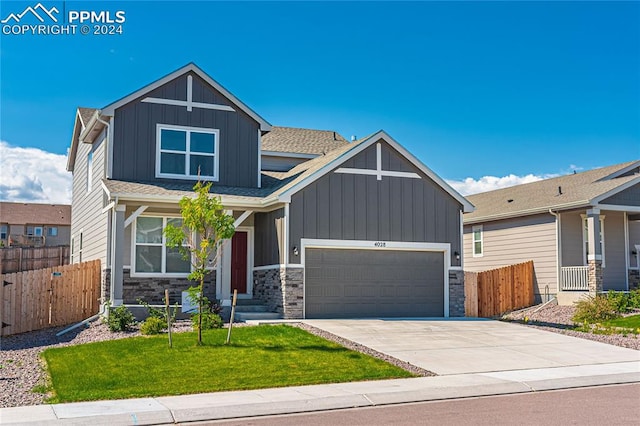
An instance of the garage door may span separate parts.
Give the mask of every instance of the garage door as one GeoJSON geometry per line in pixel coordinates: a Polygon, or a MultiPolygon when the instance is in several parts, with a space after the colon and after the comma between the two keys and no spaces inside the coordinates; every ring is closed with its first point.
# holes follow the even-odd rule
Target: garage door
{"type": "Polygon", "coordinates": [[[444,317],[444,256],[441,252],[383,250],[332,249],[307,248],[305,254],[305,318],[355,318],[378,317],[444,317]]]}

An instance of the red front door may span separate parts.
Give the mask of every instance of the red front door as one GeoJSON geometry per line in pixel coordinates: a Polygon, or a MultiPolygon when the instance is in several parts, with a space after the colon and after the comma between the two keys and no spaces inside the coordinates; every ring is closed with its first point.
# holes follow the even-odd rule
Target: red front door
{"type": "Polygon", "coordinates": [[[247,294],[247,232],[236,231],[232,238],[231,281],[231,293],[236,288],[239,294],[247,294]]]}

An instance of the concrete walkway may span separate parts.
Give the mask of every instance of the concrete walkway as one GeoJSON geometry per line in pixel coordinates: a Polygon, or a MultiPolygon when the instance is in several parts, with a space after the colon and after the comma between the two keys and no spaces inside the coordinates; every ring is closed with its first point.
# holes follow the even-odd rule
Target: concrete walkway
{"type": "Polygon", "coordinates": [[[357,407],[480,396],[521,393],[589,386],[640,382],[640,352],[514,325],[487,321],[430,321],[420,320],[402,321],[365,320],[371,323],[330,321],[324,324],[314,320],[310,324],[345,337],[349,335],[361,343],[367,341],[373,347],[443,375],[432,377],[305,386],[247,391],[109,401],[74,403],[0,409],[0,425],[21,424],[119,425],[124,424],[140,425],[165,424],[357,407]],[[465,337],[464,343],[446,342],[447,332],[453,340],[465,337]],[[386,329],[381,333],[365,331],[369,327],[386,329]],[[423,350],[440,355],[429,360],[423,350]],[[580,356],[572,361],[564,360],[570,356],[580,356]],[[522,361],[521,367],[516,366],[519,356],[522,361]],[[538,351],[532,346],[543,345],[538,351]],[[396,341],[392,335],[399,334],[396,341]]]}

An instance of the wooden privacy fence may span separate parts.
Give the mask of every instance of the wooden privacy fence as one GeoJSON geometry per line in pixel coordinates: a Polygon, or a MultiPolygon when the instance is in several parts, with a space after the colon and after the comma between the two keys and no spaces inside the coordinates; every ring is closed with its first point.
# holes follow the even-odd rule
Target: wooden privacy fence
{"type": "Polygon", "coordinates": [[[65,265],[69,263],[70,250],[69,246],[57,246],[53,247],[31,248],[18,247],[0,248],[0,274],[5,274],[22,271],[48,268],[65,265]]]}
{"type": "Polygon", "coordinates": [[[100,260],[51,268],[0,275],[0,319],[2,323],[0,335],[5,336],[78,322],[98,313],[99,307],[101,268],[100,260]]]}
{"type": "Polygon", "coordinates": [[[469,317],[492,317],[510,311],[534,305],[534,279],[533,260],[523,263],[500,268],[483,272],[465,272],[465,315],[469,317]]]}

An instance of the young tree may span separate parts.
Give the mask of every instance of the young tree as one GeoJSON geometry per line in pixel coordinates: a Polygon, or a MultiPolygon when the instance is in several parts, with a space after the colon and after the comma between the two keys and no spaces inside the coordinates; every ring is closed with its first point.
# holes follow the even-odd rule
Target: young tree
{"type": "Polygon", "coordinates": [[[204,293],[204,280],[207,273],[207,267],[210,258],[216,263],[219,256],[221,246],[224,240],[231,238],[235,232],[233,216],[226,214],[219,197],[210,197],[209,192],[212,183],[203,184],[200,180],[193,188],[196,195],[194,198],[184,197],[178,202],[181,208],[182,226],[178,227],[168,223],[164,231],[167,247],[178,248],[183,257],[191,261],[193,267],[188,279],[198,283],[197,290],[197,301],[199,313],[198,324],[198,344],[202,345],[202,324],[203,310],[206,300],[204,293]]]}

